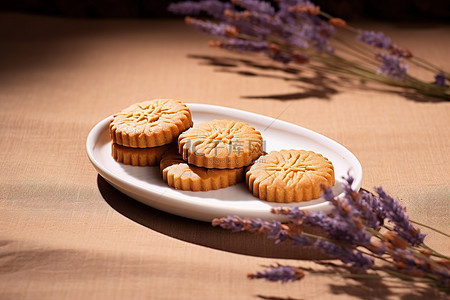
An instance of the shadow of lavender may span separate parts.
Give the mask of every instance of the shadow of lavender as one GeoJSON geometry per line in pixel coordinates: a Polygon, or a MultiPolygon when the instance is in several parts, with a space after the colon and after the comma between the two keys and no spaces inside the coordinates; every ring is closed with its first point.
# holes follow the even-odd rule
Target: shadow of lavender
{"type": "MultiPolygon", "coordinates": [[[[322,261],[317,263],[318,266],[324,266],[326,269],[317,270],[308,268],[303,270],[307,271],[307,276],[314,276],[318,275],[333,278],[338,277],[338,280],[334,280],[327,285],[330,293],[335,296],[340,295],[357,299],[372,300],[399,299],[406,300],[435,299],[449,299],[445,293],[426,285],[409,282],[404,282],[390,278],[349,278],[343,279],[335,274],[348,274],[347,270],[348,268],[342,265],[322,261]]],[[[259,299],[282,300],[300,300],[300,299],[288,297],[281,297],[261,295],[255,295],[259,299]]]]}
{"type": "Polygon", "coordinates": [[[364,91],[370,91],[380,93],[397,95],[416,102],[445,102],[445,99],[438,98],[420,94],[414,91],[371,83],[362,80],[350,79],[348,77],[332,75],[328,73],[310,69],[307,65],[283,65],[267,60],[263,60],[230,56],[218,56],[189,54],[188,57],[199,61],[201,65],[213,67],[218,72],[235,74],[239,76],[265,78],[270,78],[290,83],[299,92],[263,95],[244,95],[240,98],[247,99],[268,99],[284,101],[299,100],[310,98],[329,100],[335,95],[339,94],[343,88],[364,91]]]}
{"type": "MultiPolygon", "coordinates": [[[[287,100],[298,100],[313,97],[327,100],[339,92],[335,87],[339,86],[337,80],[332,78],[321,72],[315,71],[307,71],[292,66],[279,64],[264,60],[255,60],[238,57],[226,56],[218,56],[198,55],[190,54],[188,58],[199,60],[201,65],[203,65],[215,67],[215,71],[219,72],[235,74],[241,76],[250,77],[269,78],[281,80],[290,83],[299,90],[298,92],[281,94],[261,95],[245,95],[241,98],[248,99],[264,99],[287,100]]],[[[346,80],[345,78],[340,80],[346,80]]]]}

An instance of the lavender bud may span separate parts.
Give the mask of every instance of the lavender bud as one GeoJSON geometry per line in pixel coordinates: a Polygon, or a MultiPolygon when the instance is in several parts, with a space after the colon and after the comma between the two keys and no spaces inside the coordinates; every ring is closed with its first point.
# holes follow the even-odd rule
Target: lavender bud
{"type": "Polygon", "coordinates": [[[382,32],[368,31],[362,31],[362,29],[356,37],[356,39],[372,46],[383,49],[388,49],[392,47],[392,43],[391,39],[385,36],[382,32]]]}
{"type": "Polygon", "coordinates": [[[271,267],[261,272],[257,272],[256,274],[248,274],[248,278],[253,279],[265,279],[273,282],[280,281],[284,283],[291,281],[296,281],[301,279],[305,276],[304,272],[300,269],[289,266],[282,266],[281,265],[277,266],[271,267]]]}
{"type": "Polygon", "coordinates": [[[375,189],[379,196],[379,200],[383,208],[384,213],[386,214],[386,218],[394,224],[394,230],[404,239],[409,243],[414,246],[418,245],[422,243],[425,237],[421,232],[412,225],[407,216],[403,206],[399,202],[398,200],[393,198],[386,194],[384,190],[380,186],[375,189]]]}
{"type": "Polygon", "coordinates": [[[255,0],[231,0],[232,3],[236,5],[240,6],[246,9],[246,10],[253,11],[272,15],[276,14],[274,9],[271,5],[270,2],[255,0]]]}
{"type": "Polygon", "coordinates": [[[438,74],[434,76],[435,80],[435,84],[441,86],[445,86],[446,84],[446,77],[442,74],[438,74]]]}
{"type": "Polygon", "coordinates": [[[231,9],[232,5],[229,3],[222,2],[218,0],[204,0],[198,2],[188,1],[184,1],[176,3],[172,3],[168,6],[168,10],[173,13],[177,14],[188,15],[198,15],[203,12],[204,12],[214,17],[214,18],[223,19],[224,11],[227,9],[231,9]]]}
{"type": "Polygon", "coordinates": [[[237,51],[240,52],[264,52],[268,50],[269,46],[268,42],[263,42],[251,41],[239,39],[227,39],[229,40],[219,42],[218,41],[217,46],[224,49],[237,51]]]}
{"type": "Polygon", "coordinates": [[[399,57],[386,54],[377,54],[375,58],[379,61],[381,62],[381,64],[378,69],[379,72],[386,75],[387,76],[397,80],[401,80],[405,79],[407,72],[407,66],[401,63],[401,61],[399,57]]]}

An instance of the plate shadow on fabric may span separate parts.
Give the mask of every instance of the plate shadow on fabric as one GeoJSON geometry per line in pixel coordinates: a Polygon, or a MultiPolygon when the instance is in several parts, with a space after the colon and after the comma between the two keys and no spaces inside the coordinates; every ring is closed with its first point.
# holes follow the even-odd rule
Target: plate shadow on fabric
{"type": "Polygon", "coordinates": [[[274,244],[274,240],[268,239],[261,235],[252,234],[245,232],[234,233],[230,231],[214,227],[210,223],[190,219],[174,215],[164,212],[143,204],[133,199],[122,193],[109,184],[109,183],[98,174],[97,183],[100,192],[105,201],[116,211],[131,220],[150,229],[182,241],[215,249],[239,254],[270,258],[315,260],[326,259],[326,256],[321,254],[306,247],[293,247],[287,243],[274,244]]]}

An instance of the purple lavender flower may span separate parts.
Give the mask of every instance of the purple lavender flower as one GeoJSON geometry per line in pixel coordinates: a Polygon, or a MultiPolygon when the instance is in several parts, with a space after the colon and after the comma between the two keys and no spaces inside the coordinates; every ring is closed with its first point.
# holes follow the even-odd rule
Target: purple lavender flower
{"type": "Polygon", "coordinates": [[[435,80],[435,84],[441,86],[445,86],[446,84],[446,77],[442,74],[438,74],[434,76],[435,80]]]}
{"type": "Polygon", "coordinates": [[[211,22],[188,17],[186,17],[186,23],[193,26],[202,31],[209,34],[221,37],[229,37],[237,34],[236,28],[224,23],[220,23],[218,24],[211,22]]]}
{"type": "Polygon", "coordinates": [[[334,50],[328,43],[329,38],[335,33],[335,27],[325,22],[318,17],[310,14],[293,12],[289,10],[284,11],[280,8],[277,16],[284,21],[285,25],[284,31],[279,34],[287,41],[287,42],[302,48],[307,48],[311,45],[317,50],[332,53],[334,50]]]}
{"type": "MultiPolygon", "coordinates": [[[[370,227],[374,229],[378,228],[382,223],[384,219],[385,215],[382,208],[381,204],[376,198],[373,194],[363,191],[358,192],[353,189],[352,186],[354,179],[348,172],[347,176],[343,178],[344,180],[342,186],[344,191],[345,199],[347,199],[347,204],[353,207],[357,210],[362,220],[364,220],[365,225],[370,227]]],[[[329,199],[332,195],[331,189],[326,189],[330,192],[325,191],[324,195],[331,193],[331,195],[327,195],[325,199],[329,199]]],[[[335,202],[335,206],[339,205],[335,202]]]]}
{"type": "Polygon", "coordinates": [[[272,29],[268,28],[259,26],[255,26],[250,22],[248,20],[242,19],[234,19],[228,18],[227,20],[228,24],[234,26],[239,29],[239,32],[247,35],[255,37],[261,40],[264,40],[266,36],[270,34],[272,29]]]}
{"type": "Polygon", "coordinates": [[[282,227],[281,223],[277,221],[273,221],[269,224],[267,224],[266,228],[268,228],[269,232],[267,233],[267,237],[275,240],[275,244],[286,241],[289,237],[289,236],[288,232],[284,229],[282,227]]]}
{"type": "Polygon", "coordinates": [[[348,175],[343,184],[344,196],[340,200],[336,197],[331,189],[325,189],[322,196],[333,205],[332,217],[322,212],[305,212],[296,207],[272,210],[273,212],[288,216],[294,223],[315,226],[324,230],[329,238],[340,242],[344,242],[355,245],[370,245],[371,234],[366,230],[364,226],[368,226],[376,229],[381,223],[379,215],[379,211],[381,211],[381,207],[374,197],[369,197],[365,195],[362,197],[352,189],[353,177],[348,175]]]}
{"type": "Polygon", "coordinates": [[[309,6],[313,6],[315,5],[311,2],[307,0],[279,0],[278,3],[279,10],[278,10],[277,14],[281,19],[285,20],[285,23],[292,23],[294,15],[291,8],[294,6],[299,5],[309,6]]]}
{"type": "Polygon", "coordinates": [[[333,53],[334,49],[328,44],[328,41],[335,32],[335,27],[321,20],[316,16],[312,16],[308,15],[307,17],[310,21],[312,25],[310,30],[305,30],[305,36],[309,39],[316,50],[321,51],[333,53]]]}
{"type": "Polygon", "coordinates": [[[402,272],[412,276],[421,277],[425,274],[430,274],[436,277],[438,282],[443,286],[448,287],[450,286],[450,272],[448,268],[443,265],[437,264],[433,261],[430,261],[427,257],[414,255],[410,250],[406,249],[395,249],[392,254],[392,257],[398,269],[402,272]]]}
{"type": "Polygon", "coordinates": [[[283,27],[283,24],[281,20],[276,16],[274,16],[267,14],[259,12],[252,11],[252,12],[247,11],[246,13],[246,17],[252,25],[256,26],[260,28],[266,28],[271,30],[272,31],[281,31],[283,27]]]}
{"type": "Polygon", "coordinates": [[[302,210],[299,207],[296,206],[292,207],[271,208],[271,213],[283,215],[288,216],[290,219],[295,220],[303,221],[304,219],[310,212],[302,210]]]}
{"type": "Polygon", "coordinates": [[[370,244],[371,233],[370,235],[363,226],[365,226],[361,211],[360,212],[361,206],[359,202],[355,201],[356,193],[351,187],[354,178],[349,175],[344,183],[343,182],[344,197],[340,198],[334,196],[330,188],[326,189],[323,195],[325,200],[329,201],[333,204],[332,217],[319,213],[312,214],[307,218],[307,222],[311,222],[311,225],[318,226],[325,230],[330,238],[339,241],[343,241],[351,244],[366,245],[370,244]],[[317,214],[317,217],[313,216],[317,214]]]}
{"type": "Polygon", "coordinates": [[[220,218],[212,220],[212,226],[219,226],[222,228],[230,230],[234,232],[246,231],[254,233],[266,233],[268,238],[275,239],[275,243],[283,242],[289,238],[288,232],[284,229],[282,224],[278,221],[274,220],[268,221],[264,221],[258,218],[253,219],[251,218],[242,218],[235,216],[230,216],[226,217],[220,218]]]}
{"type": "Polygon", "coordinates": [[[293,235],[295,236],[291,236],[292,242],[293,240],[293,245],[300,246],[311,246],[312,244],[312,242],[310,238],[303,235],[293,235]]]}
{"type": "Polygon", "coordinates": [[[224,12],[227,18],[227,22],[239,28],[241,32],[253,36],[258,37],[262,39],[266,36],[272,32],[277,31],[283,30],[283,23],[278,17],[255,11],[240,11],[228,10],[224,12]]]}
{"type": "Polygon", "coordinates": [[[254,219],[244,219],[237,216],[227,216],[229,217],[218,218],[214,219],[212,223],[213,226],[219,226],[222,228],[230,230],[234,232],[246,231],[253,232],[259,232],[263,230],[267,226],[269,229],[272,225],[272,223],[266,222],[258,218],[254,219]]]}
{"type": "Polygon", "coordinates": [[[309,43],[305,37],[298,34],[294,34],[287,38],[287,39],[291,44],[303,49],[305,49],[309,48],[310,44],[309,43]]]}
{"type": "Polygon", "coordinates": [[[360,271],[365,271],[373,266],[374,262],[371,258],[367,257],[360,252],[347,247],[343,247],[331,242],[319,239],[313,244],[316,248],[333,257],[340,259],[343,263],[347,264],[351,264],[351,266],[360,271]]]}
{"type": "Polygon", "coordinates": [[[230,1],[234,4],[242,7],[249,11],[259,12],[262,13],[272,15],[276,14],[275,13],[275,9],[271,6],[270,2],[255,0],[232,0],[230,1]]]}
{"type": "Polygon", "coordinates": [[[189,1],[184,1],[176,3],[171,3],[168,8],[169,11],[173,13],[185,15],[198,15],[203,12],[204,12],[214,17],[214,18],[223,19],[224,11],[227,9],[231,9],[232,5],[229,3],[222,2],[218,0],[205,0],[197,2],[189,1]]]}
{"type": "Polygon", "coordinates": [[[361,215],[364,220],[366,225],[374,229],[376,229],[383,224],[383,221],[385,217],[385,214],[380,203],[376,197],[372,194],[368,192],[363,191],[359,193],[357,201],[357,205],[359,206],[359,210],[361,215]]]}
{"type": "Polygon", "coordinates": [[[332,211],[333,216],[332,217],[323,212],[305,212],[296,207],[286,208],[280,210],[273,210],[273,212],[285,215],[291,218],[294,224],[305,225],[309,225],[321,228],[326,232],[328,238],[340,242],[344,242],[353,245],[369,245],[371,236],[364,228],[360,216],[355,212],[351,215],[347,214],[341,215],[338,208],[332,211]]]}
{"type": "Polygon", "coordinates": [[[296,281],[301,279],[305,276],[304,272],[300,269],[289,266],[278,265],[278,266],[271,267],[261,272],[257,272],[256,274],[248,274],[249,279],[265,279],[273,282],[280,281],[284,283],[291,281],[296,281]]]}
{"type": "Polygon", "coordinates": [[[364,31],[362,29],[356,37],[356,39],[377,48],[385,49],[389,49],[392,47],[392,43],[391,39],[387,37],[381,32],[369,31],[364,31]]]}
{"type": "Polygon", "coordinates": [[[229,40],[218,42],[217,44],[213,44],[213,46],[217,46],[224,49],[237,51],[240,52],[263,52],[268,51],[269,47],[269,45],[267,42],[263,41],[262,42],[245,40],[239,39],[227,39],[229,40]]]}
{"type": "Polygon", "coordinates": [[[422,243],[425,237],[421,232],[412,225],[407,216],[403,206],[397,200],[386,194],[384,190],[380,187],[376,187],[375,190],[379,196],[379,200],[382,206],[387,219],[391,221],[394,225],[394,230],[404,239],[414,246],[418,245],[422,243]]]}
{"type": "Polygon", "coordinates": [[[379,72],[384,74],[389,77],[399,80],[401,80],[405,79],[407,71],[407,66],[403,64],[402,63],[399,57],[386,54],[377,54],[376,59],[381,62],[381,64],[378,69],[379,72]]]}

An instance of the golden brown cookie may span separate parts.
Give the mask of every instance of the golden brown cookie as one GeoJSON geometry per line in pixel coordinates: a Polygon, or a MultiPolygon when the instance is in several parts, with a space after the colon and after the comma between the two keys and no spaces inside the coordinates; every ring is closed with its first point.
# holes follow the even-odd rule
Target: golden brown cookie
{"type": "Polygon", "coordinates": [[[251,166],[246,174],[246,181],[250,191],[255,196],[262,200],[273,202],[285,203],[307,201],[321,197],[324,187],[331,186],[335,184],[334,171],[332,163],[320,154],[311,151],[299,150],[282,150],[280,151],[272,151],[267,155],[261,157],[251,166]]]}
{"type": "Polygon", "coordinates": [[[160,163],[160,168],[163,179],[169,186],[174,188],[189,191],[203,191],[214,190],[227,187],[243,181],[244,179],[244,168],[228,169],[210,169],[194,166],[189,164],[184,161],[179,153],[175,149],[171,149],[164,153],[160,163]]]}
{"type": "Polygon", "coordinates": [[[111,120],[109,128],[111,137],[113,142],[123,146],[139,148],[155,147],[171,143],[176,140],[179,134],[193,125],[189,108],[179,100],[163,99],[156,99],[134,104],[114,115],[111,120]]]}
{"type": "Polygon", "coordinates": [[[263,140],[261,134],[253,127],[246,123],[229,120],[214,120],[200,123],[179,135],[178,142],[179,152],[188,163],[201,167],[225,169],[226,168],[238,168],[249,165],[263,153],[263,140]]]}
{"type": "Polygon", "coordinates": [[[119,162],[127,165],[140,166],[154,166],[158,165],[165,151],[171,147],[176,149],[176,145],[173,143],[156,147],[146,148],[135,148],[122,146],[112,142],[112,156],[115,160],[119,162]]]}

